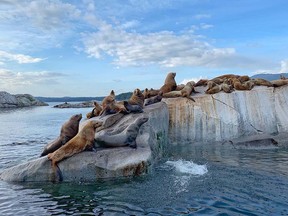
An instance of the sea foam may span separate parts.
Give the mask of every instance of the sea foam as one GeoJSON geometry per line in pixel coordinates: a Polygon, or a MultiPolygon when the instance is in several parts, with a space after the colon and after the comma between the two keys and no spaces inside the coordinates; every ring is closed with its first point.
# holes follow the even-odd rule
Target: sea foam
{"type": "Polygon", "coordinates": [[[166,164],[173,167],[176,171],[181,173],[195,175],[203,175],[207,173],[208,171],[207,166],[205,165],[199,165],[191,161],[179,160],[175,161],[167,161],[166,164]]]}

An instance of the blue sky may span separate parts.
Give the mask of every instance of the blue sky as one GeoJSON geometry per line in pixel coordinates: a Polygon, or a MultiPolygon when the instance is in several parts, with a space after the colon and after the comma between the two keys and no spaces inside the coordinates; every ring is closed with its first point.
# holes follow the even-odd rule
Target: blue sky
{"type": "Polygon", "coordinates": [[[288,22],[288,0],[167,0],[163,1],[145,0],[93,0],[0,0],[0,91],[7,91],[12,94],[21,93],[27,93],[37,96],[105,96],[113,89],[118,94],[140,88],[159,88],[163,83],[167,73],[171,71],[176,72],[176,82],[181,83],[202,78],[212,78],[219,75],[230,73],[250,76],[257,73],[271,73],[288,72],[288,22]]]}

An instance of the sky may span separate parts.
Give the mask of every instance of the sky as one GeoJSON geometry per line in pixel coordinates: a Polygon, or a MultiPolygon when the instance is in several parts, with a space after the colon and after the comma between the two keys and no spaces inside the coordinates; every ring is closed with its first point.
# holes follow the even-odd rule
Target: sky
{"type": "Polygon", "coordinates": [[[202,78],[210,79],[217,76],[230,73],[251,76],[258,73],[283,73],[288,72],[288,0],[282,0],[137,0],[4,0],[0,0],[0,91],[6,91],[12,94],[27,93],[36,96],[56,97],[71,96],[107,96],[113,88],[116,94],[132,91],[136,88],[161,88],[168,72],[176,72],[175,79],[178,85],[192,80],[196,81],[202,78]]]}

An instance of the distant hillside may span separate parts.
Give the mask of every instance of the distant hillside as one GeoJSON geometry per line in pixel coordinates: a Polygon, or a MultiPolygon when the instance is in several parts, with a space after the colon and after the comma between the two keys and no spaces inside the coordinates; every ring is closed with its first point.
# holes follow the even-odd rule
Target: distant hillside
{"type": "Polygon", "coordinates": [[[257,74],[252,76],[251,78],[260,78],[265,79],[271,81],[271,80],[275,80],[280,79],[280,75],[282,75],[286,77],[287,79],[288,77],[288,73],[283,73],[279,74],[257,74]]]}
{"type": "MultiPolygon", "coordinates": [[[[90,101],[102,101],[104,97],[105,96],[99,97],[44,97],[38,96],[40,97],[34,97],[37,99],[44,102],[73,102],[90,101]]],[[[116,100],[120,101],[121,100],[125,100],[129,99],[132,94],[132,92],[128,92],[126,93],[122,93],[118,95],[116,95],[116,100]]]]}

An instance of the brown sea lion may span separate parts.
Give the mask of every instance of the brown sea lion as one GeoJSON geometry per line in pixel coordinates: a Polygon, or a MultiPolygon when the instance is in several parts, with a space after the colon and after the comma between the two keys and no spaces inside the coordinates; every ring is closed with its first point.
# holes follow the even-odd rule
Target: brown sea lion
{"type": "Polygon", "coordinates": [[[252,89],[254,85],[252,81],[248,81],[244,83],[241,83],[237,78],[233,78],[232,80],[233,82],[233,86],[235,90],[242,90],[240,91],[250,90],[252,89]]]}
{"type": "Polygon", "coordinates": [[[149,96],[149,92],[148,88],[145,88],[143,92],[144,99],[148,98],[149,96]]]}
{"type": "Polygon", "coordinates": [[[222,83],[221,86],[221,90],[222,90],[226,93],[231,93],[233,91],[233,87],[231,85],[224,83],[222,83]]]}
{"type": "Polygon", "coordinates": [[[149,91],[148,98],[151,97],[155,96],[159,94],[160,90],[155,89],[151,88],[149,91]]]}
{"type": "Polygon", "coordinates": [[[269,81],[261,78],[257,78],[255,79],[250,80],[254,83],[254,85],[260,86],[264,86],[271,87],[274,85],[269,81]]]}
{"type": "Polygon", "coordinates": [[[72,156],[85,150],[92,150],[94,144],[95,132],[96,128],[99,128],[102,124],[102,122],[98,121],[90,121],[77,133],[78,134],[74,137],[63,146],[61,147],[57,150],[52,153],[48,153],[48,159],[51,160],[52,167],[53,171],[52,181],[56,181],[56,175],[58,172],[58,177],[59,181],[62,181],[63,179],[61,172],[57,164],[64,159],[72,156]]]}
{"type": "Polygon", "coordinates": [[[119,113],[127,114],[129,113],[124,104],[123,101],[118,102],[114,101],[113,101],[109,103],[108,103],[105,108],[105,110],[104,108],[100,114],[101,117],[112,114],[119,113]]]}
{"type": "Polygon", "coordinates": [[[221,85],[215,84],[217,85],[215,85],[209,89],[208,89],[204,92],[207,94],[214,94],[219,92],[223,89],[221,89],[221,85]]]}
{"type": "Polygon", "coordinates": [[[288,83],[288,79],[278,79],[280,80],[275,80],[271,81],[271,82],[274,88],[275,87],[279,87],[285,85],[287,85],[288,83]]]}
{"type": "Polygon", "coordinates": [[[101,105],[102,103],[102,105],[103,110],[106,106],[108,104],[114,101],[115,101],[115,94],[114,90],[111,90],[110,94],[103,99],[101,105]]]}
{"type": "Polygon", "coordinates": [[[177,85],[177,86],[175,90],[178,91],[182,90],[185,86],[185,84],[181,84],[177,85]]]}
{"type": "Polygon", "coordinates": [[[218,85],[213,81],[208,81],[207,84],[207,89],[206,90],[207,92],[215,86],[218,85]]]}
{"type": "Polygon", "coordinates": [[[234,78],[239,78],[240,76],[239,75],[229,74],[224,74],[226,75],[222,75],[214,78],[214,79],[217,78],[224,79],[227,78],[225,79],[234,78]]]}
{"type": "Polygon", "coordinates": [[[138,89],[135,89],[133,93],[130,98],[129,97],[128,103],[132,105],[139,105],[142,109],[144,105],[144,101],[145,99],[143,93],[139,90],[141,89],[136,88],[138,89]]]}
{"type": "Polygon", "coordinates": [[[200,86],[206,86],[208,81],[210,80],[207,79],[200,79],[197,83],[196,81],[195,87],[200,86]]]}
{"type": "Polygon", "coordinates": [[[58,137],[53,141],[46,145],[43,151],[40,156],[41,157],[53,152],[60,148],[62,146],[75,136],[78,132],[79,127],[79,123],[82,118],[82,114],[75,114],[67,121],[62,125],[59,137],[58,137]]]}
{"type": "Polygon", "coordinates": [[[174,90],[176,91],[171,91],[163,94],[163,97],[166,98],[171,98],[182,97],[181,91],[178,91],[174,90]]]}
{"type": "Polygon", "coordinates": [[[160,91],[158,95],[145,99],[144,104],[144,106],[147,106],[152,104],[157,103],[161,101],[163,97],[163,92],[160,91]]]}
{"type": "Polygon", "coordinates": [[[102,108],[95,100],[94,103],[94,107],[91,112],[87,113],[86,116],[88,119],[94,117],[99,116],[102,110],[102,108]]]}
{"type": "Polygon", "coordinates": [[[162,93],[164,94],[168,92],[176,90],[177,86],[175,79],[176,73],[172,72],[171,72],[167,74],[164,84],[160,89],[160,91],[164,92],[162,93]]]}
{"type": "Polygon", "coordinates": [[[223,83],[224,79],[227,79],[225,78],[219,78],[217,77],[210,80],[211,81],[219,85],[223,83]]]}
{"type": "Polygon", "coordinates": [[[242,83],[243,83],[250,80],[249,76],[245,76],[247,75],[243,76],[241,76],[237,79],[242,83]]]}
{"type": "Polygon", "coordinates": [[[193,99],[191,100],[196,101],[189,95],[191,95],[194,89],[195,83],[194,81],[189,81],[191,82],[186,83],[185,87],[181,90],[181,93],[182,97],[187,97],[189,99],[193,99]]]}

